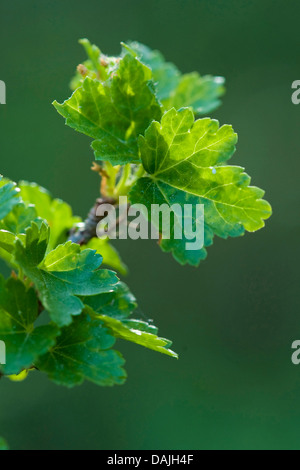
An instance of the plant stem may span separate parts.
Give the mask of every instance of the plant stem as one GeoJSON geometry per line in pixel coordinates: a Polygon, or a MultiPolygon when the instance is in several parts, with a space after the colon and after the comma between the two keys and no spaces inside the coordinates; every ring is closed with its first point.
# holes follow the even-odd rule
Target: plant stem
{"type": "Polygon", "coordinates": [[[130,186],[128,183],[130,179],[131,173],[131,166],[130,164],[126,164],[123,168],[123,170],[122,175],[118,184],[115,189],[115,193],[117,197],[118,196],[126,195],[130,186]]]}
{"type": "Polygon", "coordinates": [[[113,197],[115,193],[116,178],[120,168],[119,166],[114,167],[110,162],[105,162],[104,168],[108,176],[106,180],[106,186],[105,184],[106,194],[104,194],[110,197],[113,197]]]}
{"type": "Polygon", "coordinates": [[[82,246],[83,245],[87,245],[92,238],[97,237],[97,227],[99,223],[104,217],[97,216],[97,210],[100,205],[105,204],[109,204],[115,206],[117,202],[114,198],[106,198],[100,199],[99,197],[93,207],[90,211],[86,220],[81,224],[77,225],[70,231],[69,235],[68,240],[78,244],[82,246]]]}

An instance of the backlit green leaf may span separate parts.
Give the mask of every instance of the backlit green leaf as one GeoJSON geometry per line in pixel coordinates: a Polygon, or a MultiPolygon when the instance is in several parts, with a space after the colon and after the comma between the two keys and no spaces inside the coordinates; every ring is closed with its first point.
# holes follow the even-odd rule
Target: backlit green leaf
{"type": "MultiPolygon", "coordinates": [[[[27,203],[34,205],[37,216],[47,221],[47,222],[50,227],[50,238],[48,247],[48,251],[52,250],[60,243],[64,243],[67,239],[67,232],[76,224],[82,220],[78,217],[73,216],[71,207],[66,203],[59,199],[53,199],[50,193],[45,189],[34,183],[20,182],[19,186],[22,199],[27,203]]],[[[30,225],[29,223],[26,228],[30,225]]]]}
{"type": "Polygon", "coordinates": [[[181,73],[174,64],[165,61],[165,59],[159,51],[150,49],[149,47],[137,42],[130,42],[127,44],[122,44],[126,54],[127,50],[128,51],[135,55],[152,70],[153,81],[156,83],[158,97],[161,102],[168,99],[177,87],[180,81],[181,73]]]}
{"type": "Polygon", "coordinates": [[[149,69],[130,54],[120,60],[118,68],[112,76],[104,82],[87,78],[84,81],[82,86],[76,90],[70,99],[61,104],[54,102],[54,106],[61,115],[66,118],[66,124],[78,131],[94,139],[92,146],[95,152],[96,159],[110,161],[113,165],[139,162],[137,142],[137,136],[145,131],[153,119],[160,119],[161,113],[160,106],[156,99],[153,85],[151,81],[152,75],[149,69]]]}
{"type": "Polygon", "coordinates": [[[220,128],[218,122],[207,118],[194,121],[193,113],[189,109],[185,109],[178,112],[173,109],[163,115],[161,124],[155,121],[147,130],[144,137],[140,136],[140,148],[142,161],[146,170],[154,179],[162,182],[172,187],[200,197],[202,202],[216,218],[216,226],[234,227],[239,224],[249,231],[254,231],[264,227],[264,220],[270,217],[271,213],[270,205],[262,199],[265,192],[256,187],[249,186],[250,178],[241,167],[226,165],[227,160],[234,154],[237,137],[230,126],[224,126],[220,128]]]}
{"type": "Polygon", "coordinates": [[[10,232],[4,230],[0,230],[0,257],[9,264],[9,265],[14,266],[14,258],[13,254],[15,245],[15,241],[18,240],[16,236],[10,232]]]}
{"type": "Polygon", "coordinates": [[[224,94],[225,90],[224,85],[225,81],[223,77],[216,77],[208,75],[200,77],[199,73],[195,72],[183,75],[181,73],[173,63],[166,62],[163,56],[159,51],[153,50],[144,45],[137,42],[132,42],[124,46],[125,50],[129,50],[134,55],[135,55],[151,69],[153,73],[153,79],[156,85],[158,96],[166,111],[172,108],[179,109],[183,107],[191,107],[197,115],[205,115],[215,109],[221,104],[220,97],[224,94]]]}
{"type": "MultiPolygon", "coordinates": [[[[151,218],[151,209],[152,205],[156,204],[160,206],[167,205],[171,208],[174,204],[178,204],[183,208],[185,204],[191,204],[194,206],[197,204],[202,204],[202,200],[198,197],[187,193],[183,191],[177,190],[166,184],[148,177],[140,178],[130,193],[130,199],[133,204],[145,204],[148,210],[149,220],[154,222],[151,218]]],[[[171,252],[176,260],[183,265],[188,263],[193,266],[198,266],[200,262],[206,258],[207,254],[204,247],[212,245],[214,233],[206,222],[204,225],[204,246],[195,250],[186,250],[186,244],[192,241],[186,237],[184,230],[184,213],[182,210],[182,217],[178,217],[175,212],[170,225],[171,228],[169,236],[161,239],[160,244],[161,249],[165,252],[171,252]],[[181,229],[182,239],[175,239],[176,226],[179,226],[181,229]]],[[[193,211],[193,230],[195,230],[195,223],[196,215],[193,211]]],[[[155,227],[162,233],[162,229],[160,225],[155,227]]]]}
{"type": "Polygon", "coordinates": [[[15,205],[13,209],[5,218],[0,221],[0,228],[8,231],[16,235],[20,234],[24,234],[26,229],[32,224],[30,223],[34,221],[38,222],[38,220],[35,208],[33,205],[28,205],[21,202],[15,205]]]}
{"type": "Polygon", "coordinates": [[[82,311],[83,305],[78,296],[83,295],[93,295],[111,291],[118,280],[113,272],[99,268],[103,259],[92,250],[88,249],[81,251],[79,245],[69,242],[59,246],[45,257],[49,238],[49,230],[44,223],[40,229],[34,223],[26,232],[26,240],[24,245],[19,239],[16,243],[15,259],[27,277],[35,284],[44,307],[49,313],[53,321],[60,326],[69,325],[72,320],[72,316],[79,315],[82,311]]]}
{"type": "Polygon", "coordinates": [[[0,174],[0,220],[4,218],[11,211],[15,205],[19,203],[20,200],[18,196],[19,191],[16,187],[15,183],[7,182],[0,174]]]}
{"type": "MultiPolygon", "coordinates": [[[[205,247],[212,245],[214,235],[224,238],[242,236],[246,230],[255,231],[264,226],[264,222],[271,214],[271,206],[262,199],[264,192],[258,188],[249,186],[250,178],[241,167],[226,165],[235,151],[237,137],[230,125],[219,128],[218,122],[207,118],[195,121],[193,114],[188,108],[178,112],[173,109],[163,115],[161,123],[155,122],[147,129],[144,137],[140,135],[139,142],[142,161],[148,176],[139,179],[132,189],[129,195],[131,203],[146,205],[150,220],[152,204],[172,206],[177,203],[182,209],[183,217],[174,217],[174,223],[171,223],[171,232],[169,237],[162,236],[160,244],[163,251],[171,252],[178,263],[198,266],[201,260],[206,258],[207,253],[205,247]],[[184,207],[186,205],[204,205],[204,244],[201,249],[187,249],[188,238],[185,231],[185,216],[184,207]],[[182,226],[182,239],[175,239],[176,227],[182,226]]],[[[196,234],[196,219],[193,211],[193,230],[196,234]]],[[[159,232],[163,234],[162,227],[158,226],[159,232]]]]}
{"type": "Polygon", "coordinates": [[[168,110],[172,108],[179,109],[183,107],[191,107],[197,115],[206,115],[220,106],[221,102],[220,98],[222,97],[225,92],[225,88],[224,87],[225,81],[223,77],[214,77],[209,75],[201,77],[196,71],[182,76],[176,89],[171,93],[169,98],[163,101],[164,108],[168,110]]]}
{"type": "Polygon", "coordinates": [[[78,66],[75,76],[72,79],[70,85],[71,89],[74,91],[82,85],[84,78],[88,77],[92,79],[97,79],[101,81],[107,80],[115,70],[117,68],[119,59],[115,57],[109,57],[103,54],[97,46],[90,43],[88,39],[85,38],[78,41],[84,48],[88,59],[78,66]]]}

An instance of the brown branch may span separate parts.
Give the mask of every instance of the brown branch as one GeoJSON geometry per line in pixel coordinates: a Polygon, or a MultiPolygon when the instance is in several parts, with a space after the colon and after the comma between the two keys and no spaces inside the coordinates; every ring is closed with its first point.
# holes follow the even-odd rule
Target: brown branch
{"type": "Polygon", "coordinates": [[[70,230],[68,240],[81,245],[86,245],[92,238],[97,237],[97,227],[99,223],[106,215],[101,216],[97,216],[97,211],[99,207],[104,204],[109,204],[116,207],[117,200],[110,198],[98,198],[94,206],[90,211],[87,218],[84,222],[82,226],[76,226],[70,230]]]}

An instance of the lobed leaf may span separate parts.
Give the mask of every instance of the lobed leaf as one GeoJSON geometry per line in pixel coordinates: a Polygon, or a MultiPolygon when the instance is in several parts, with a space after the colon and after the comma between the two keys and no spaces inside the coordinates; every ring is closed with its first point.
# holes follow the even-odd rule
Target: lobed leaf
{"type": "Polygon", "coordinates": [[[26,205],[21,199],[6,216],[5,218],[0,221],[0,257],[11,267],[17,270],[19,269],[14,259],[14,254],[15,242],[17,239],[24,240],[25,235],[25,231],[31,224],[34,220],[38,226],[42,221],[37,216],[35,207],[31,205],[26,205]]]}
{"type": "Polygon", "coordinates": [[[78,296],[83,295],[93,295],[111,291],[118,280],[113,272],[99,268],[102,261],[101,256],[89,249],[81,251],[79,245],[68,242],[58,247],[47,255],[46,254],[49,238],[49,228],[43,223],[40,229],[34,222],[31,227],[26,230],[26,239],[24,244],[18,239],[16,243],[15,259],[27,277],[35,284],[44,307],[49,313],[51,318],[57,325],[62,326],[70,324],[73,316],[79,315],[83,309],[83,305],[78,296]]]}
{"type": "Polygon", "coordinates": [[[164,354],[177,358],[177,354],[168,348],[173,344],[168,340],[157,336],[158,329],[150,323],[140,320],[129,318],[137,307],[136,300],[124,283],[119,283],[112,293],[83,298],[82,300],[86,306],[86,310],[92,318],[98,319],[108,327],[114,336],[140,345],[164,354]]]}
{"type": "Polygon", "coordinates": [[[270,217],[271,213],[270,205],[262,199],[264,193],[261,189],[249,186],[250,178],[241,167],[224,165],[234,152],[237,138],[230,125],[219,128],[218,122],[207,118],[194,121],[193,113],[189,109],[185,109],[178,112],[173,109],[163,115],[161,124],[154,122],[147,130],[144,137],[140,136],[140,148],[142,161],[145,168],[152,177],[171,186],[202,198],[204,204],[212,204],[220,219],[230,225],[241,224],[247,231],[254,231],[264,227],[264,220],[270,217]]]}
{"type": "Polygon", "coordinates": [[[5,218],[0,221],[0,228],[16,235],[25,234],[25,230],[31,225],[31,222],[36,221],[34,222],[39,223],[35,207],[32,205],[27,205],[22,201],[14,206],[12,210],[5,218]]]}
{"type": "Polygon", "coordinates": [[[225,91],[224,85],[226,80],[222,77],[216,77],[208,75],[202,77],[196,71],[182,76],[176,89],[170,94],[169,98],[163,101],[164,109],[168,110],[172,108],[179,109],[183,107],[190,107],[198,115],[206,115],[213,111],[221,105],[221,101],[220,98],[224,95],[225,91]]]}
{"type": "MultiPolygon", "coordinates": [[[[73,215],[71,207],[66,203],[59,199],[53,199],[50,193],[42,187],[34,183],[30,183],[23,181],[19,183],[20,193],[22,200],[29,204],[34,205],[37,216],[45,220],[48,224],[50,228],[50,238],[47,250],[50,251],[56,247],[60,243],[64,243],[67,239],[67,233],[75,224],[81,222],[80,218],[73,215]]],[[[26,228],[31,224],[27,223],[26,228]]]]}
{"type": "Polygon", "coordinates": [[[216,109],[221,103],[220,99],[225,91],[224,85],[225,81],[223,77],[216,77],[208,75],[202,77],[196,72],[182,75],[175,65],[166,61],[162,54],[159,51],[153,50],[142,44],[137,42],[131,42],[127,45],[123,44],[124,50],[130,52],[136,56],[152,70],[153,74],[153,79],[157,88],[157,94],[159,99],[163,105],[165,111],[172,108],[179,109],[183,107],[191,107],[197,115],[204,115],[216,109]]]}
{"type": "Polygon", "coordinates": [[[48,374],[49,378],[57,384],[71,387],[82,384],[86,380],[90,381],[98,385],[107,386],[111,386],[117,384],[122,384],[126,378],[126,373],[123,368],[124,362],[121,354],[111,349],[115,342],[115,338],[98,321],[92,320],[87,314],[83,314],[79,317],[76,317],[71,325],[63,328],[60,335],[57,339],[56,345],[47,353],[38,359],[37,363],[38,369],[48,374]]]}
{"type": "Polygon", "coordinates": [[[160,106],[156,98],[154,89],[151,79],[151,70],[130,54],[126,54],[120,61],[117,69],[111,77],[104,82],[87,78],[84,81],[82,86],[75,91],[71,98],[61,104],[54,102],[54,106],[61,115],[66,118],[66,124],[79,132],[95,139],[92,144],[96,159],[109,161],[114,165],[139,162],[137,139],[138,135],[144,132],[153,119],[160,119],[161,115],[160,106]]]}
{"type": "MultiPolygon", "coordinates": [[[[148,177],[139,179],[130,193],[130,199],[133,204],[145,204],[148,210],[149,221],[153,224],[151,217],[151,209],[155,204],[160,206],[165,205],[171,208],[175,204],[179,204],[183,209],[185,204],[192,204],[194,208],[198,204],[202,204],[202,200],[198,197],[187,193],[183,191],[177,190],[166,184],[148,177]]],[[[186,218],[182,211],[182,217],[175,213],[171,225],[171,230],[169,236],[161,239],[160,244],[161,249],[165,252],[171,252],[176,260],[182,265],[187,264],[194,266],[198,266],[200,262],[206,258],[207,254],[205,247],[212,245],[214,233],[206,222],[204,225],[204,246],[196,250],[186,250],[186,244],[190,243],[191,239],[187,237],[184,229],[184,225],[186,218]],[[175,234],[178,226],[182,235],[182,239],[176,239],[175,234]]],[[[194,232],[196,229],[196,213],[193,211],[192,228],[194,232]]],[[[155,227],[162,234],[161,225],[155,227]]]]}
{"type": "Polygon", "coordinates": [[[130,193],[131,203],[145,204],[150,214],[151,204],[178,204],[182,207],[186,204],[203,204],[205,213],[204,247],[200,250],[186,250],[185,246],[187,241],[184,235],[181,240],[176,240],[171,232],[170,240],[161,240],[161,248],[165,251],[171,251],[176,260],[183,264],[188,263],[196,267],[206,256],[205,246],[212,245],[214,235],[224,238],[241,236],[246,231],[254,231],[264,227],[264,221],[271,216],[271,208],[269,203],[262,199],[264,193],[261,189],[250,186],[250,178],[241,167],[229,166],[227,162],[235,151],[237,137],[231,126],[224,126],[220,128],[218,122],[207,118],[194,121],[192,110],[184,109],[177,111],[173,109],[164,114],[161,123],[153,122],[146,131],[145,136],[140,136],[139,143],[142,163],[149,175],[138,180],[130,193]]]}
{"type": "Polygon", "coordinates": [[[159,51],[151,49],[143,44],[136,42],[129,42],[128,44],[122,43],[125,55],[128,52],[139,59],[152,70],[152,77],[157,89],[157,96],[162,103],[167,100],[177,87],[180,82],[181,73],[175,65],[169,62],[166,62],[164,56],[159,51]]]}

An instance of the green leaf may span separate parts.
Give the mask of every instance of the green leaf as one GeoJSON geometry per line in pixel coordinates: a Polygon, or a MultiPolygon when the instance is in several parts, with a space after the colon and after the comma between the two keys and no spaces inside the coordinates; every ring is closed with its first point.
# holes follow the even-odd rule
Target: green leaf
{"type": "Polygon", "coordinates": [[[5,342],[6,348],[6,365],[1,367],[2,371],[7,375],[18,374],[24,369],[28,368],[34,364],[38,357],[48,351],[49,348],[55,344],[55,339],[59,331],[56,326],[52,325],[42,326],[35,328],[34,324],[38,316],[38,300],[34,290],[31,288],[27,290],[22,282],[13,278],[6,281],[0,276],[0,339],[5,342]]]}
{"type": "MultiPolygon", "coordinates": [[[[201,198],[187,193],[183,191],[177,190],[166,184],[159,181],[155,181],[148,177],[145,177],[138,180],[138,181],[130,193],[130,199],[133,204],[145,204],[148,210],[149,219],[151,222],[151,209],[155,203],[160,206],[167,204],[170,208],[175,204],[179,204],[183,209],[185,204],[191,204],[195,207],[198,204],[204,203],[201,198]]],[[[180,217],[175,211],[169,237],[162,238],[160,242],[161,249],[165,252],[171,252],[176,260],[182,265],[189,264],[196,267],[200,262],[206,258],[207,254],[205,247],[195,250],[186,250],[186,244],[192,241],[186,237],[184,229],[185,216],[180,217]],[[181,227],[182,239],[175,239],[176,227],[181,227]]],[[[208,224],[207,219],[204,225],[204,246],[210,246],[213,242],[214,232],[208,224]]],[[[237,226],[236,234],[232,231],[230,236],[240,236],[244,231],[243,227],[237,226]]],[[[193,231],[196,231],[196,214],[193,212],[193,231]]],[[[156,227],[161,234],[162,232],[161,225],[156,227]]],[[[226,238],[229,235],[221,234],[219,235],[226,238]]]]}
{"type": "Polygon", "coordinates": [[[15,241],[18,240],[16,236],[10,232],[4,230],[0,230],[0,257],[10,265],[15,266],[14,262],[14,258],[13,254],[15,245],[15,241]]]}
{"type": "Polygon", "coordinates": [[[95,45],[91,44],[88,39],[82,39],[78,41],[84,48],[88,59],[78,66],[75,74],[70,83],[71,90],[75,91],[78,87],[82,86],[82,82],[87,76],[93,79],[99,78],[99,70],[101,66],[100,62],[101,52],[99,48],[95,45]]]}
{"type": "Polygon", "coordinates": [[[37,365],[40,370],[47,373],[50,379],[57,384],[71,387],[82,384],[86,379],[98,385],[107,386],[111,386],[117,384],[122,384],[126,378],[126,374],[123,369],[124,361],[121,354],[111,349],[115,342],[115,338],[102,325],[99,321],[92,320],[87,314],[83,314],[79,317],[76,317],[71,325],[63,328],[55,346],[46,354],[38,359],[37,365]]]}
{"type": "Polygon", "coordinates": [[[119,254],[115,247],[110,243],[108,238],[104,239],[92,238],[89,242],[85,247],[94,250],[103,257],[103,264],[104,264],[118,271],[124,276],[128,274],[128,269],[125,263],[121,259],[119,254]]]}
{"type": "Polygon", "coordinates": [[[82,39],[78,41],[83,46],[90,61],[95,71],[99,71],[101,66],[100,62],[101,52],[99,48],[95,45],[91,44],[89,40],[85,38],[82,39]]]}
{"type": "Polygon", "coordinates": [[[225,225],[227,229],[238,224],[248,231],[254,231],[264,227],[264,220],[271,216],[271,206],[262,198],[265,192],[256,187],[249,186],[250,178],[241,167],[224,165],[228,159],[234,154],[237,137],[230,125],[219,128],[219,122],[206,118],[194,122],[193,113],[188,109],[184,109],[178,112],[173,109],[163,115],[161,124],[157,122],[153,122],[146,132],[145,137],[140,136],[139,142],[142,161],[145,169],[155,180],[165,183],[172,187],[200,197],[204,205],[217,216],[216,223],[217,229],[225,225]]]}
{"type": "MultiPolygon", "coordinates": [[[[184,230],[184,219],[175,215],[170,237],[162,237],[160,244],[163,251],[170,252],[179,263],[196,266],[207,257],[206,247],[210,246],[213,242],[214,235],[224,238],[242,236],[246,230],[254,231],[264,226],[264,222],[271,214],[271,206],[262,199],[264,192],[258,188],[249,186],[250,179],[240,167],[225,165],[234,152],[237,137],[230,125],[219,128],[218,122],[206,118],[194,122],[193,113],[187,109],[177,112],[173,109],[163,115],[161,124],[154,122],[147,130],[144,137],[140,136],[140,149],[143,166],[150,175],[137,180],[129,195],[132,204],[144,204],[147,208],[150,219],[152,204],[161,205],[166,204],[170,207],[178,203],[183,210],[185,204],[191,204],[194,208],[197,204],[204,205],[204,247],[196,250],[187,249],[187,240],[184,230]],[[176,239],[174,233],[179,223],[182,228],[182,239],[176,239]]],[[[196,219],[193,213],[193,232],[196,227],[196,219]]],[[[162,233],[161,226],[156,228],[162,233]]]]}
{"type": "Polygon", "coordinates": [[[224,94],[225,90],[224,85],[225,81],[223,77],[216,77],[208,75],[202,77],[196,72],[183,75],[181,73],[174,64],[165,61],[164,57],[159,51],[153,50],[144,45],[137,42],[133,42],[128,45],[124,44],[124,48],[136,56],[150,68],[152,69],[153,75],[153,79],[156,84],[158,97],[163,104],[164,110],[168,110],[172,108],[179,109],[183,107],[191,107],[196,114],[204,115],[214,110],[221,104],[220,97],[224,94]]]}
{"type": "Polygon", "coordinates": [[[83,64],[80,64],[75,75],[71,81],[70,86],[73,91],[82,85],[84,78],[88,77],[93,79],[104,80],[108,79],[115,70],[119,60],[115,57],[109,57],[103,54],[97,46],[90,43],[88,39],[85,38],[78,41],[84,48],[87,55],[88,59],[83,62],[83,64]]]}
{"type": "Polygon", "coordinates": [[[168,355],[175,358],[178,358],[178,355],[169,348],[172,343],[167,339],[158,337],[156,334],[150,333],[148,331],[144,331],[141,329],[150,326],[141,322],[135,322],[135,324],[127,324],[121,321],[114,318],[109,317],[105,315],[97,315],[96,318],[100,319],[113,333],[114,336],[137,344],[149,349],[168,355]]]}
{"type": "Polygon", "coordinates": [[[220,97],[224,96],[225,90],[224,86],[225,82],[224,77],[216,77],[208,75],[202,77],[196,71],[182,76],[176,89],[171,94],[169,98],[163,101],[164,109],[168,110],[172,108],[179,109],[183,107],[191,107],[197,115],[207,115],[221,105],[220,97]]]}
{"type": "Polygon", "coordinates": [[[109,293],[86,297],[82,297],[82,302],[89,307],[96,313],[100,314],[104,314],[117,319],[122,320],[127,319],[131,314],[137,307],[136,299],[129,289],[125,283],[120,282],[115,286],[113,291],[109,293]]]}
{"type": "Polygon", "coordinates": [[[7,251],[8,253],[12,253],[14,250],[14,245],[17,238],[13,233],[4,230],[0,230],[0,247],[7,251]]]}
{"type": "Polygon", "coordinates": [[[169,349],[172,344],[169,340],[157,336],[158,329],[153,325],[144,321],[128,318],[137,307],[136,300],[125,284],[119,282],[113,293],[83,298],[82,300],[86,306],[87,311],[91,317],[102,321],[112,332],[115,337],[120,338],[173,357],[178,357],[176,353],[169,349]]]}
{"type": "Polygon", "coordinates": [[[13,255],[15,242],[17,238],[24,239],[25,230],[30,226],[32,221],[34,221],[39,225],[42,220],[37,218],[35,207],[31,205],[27,205],[22,201],[16,204],[4,219],[0,220],[0,257],[6,261],[9,266],[18,269],[18,267],[14,261],[14,257],[13,255]]]}
{"type": "MultiPolygon", "coordinates": [[[[34,205],[37,216],[47,221],[51,229],[50,234],[50,238],[48,247],[48,251],[50,251],[56,247],[60,243],[64,243],[66,240],[68,231],[77,223],[82,220],[78,217],[73,216],[71,207],[66,203],[59,199],[53,199],[50,193],[45,189],[34,183],[23,182],[19,182],[20,193],[22,198],[26,203],[34,205]]],[[[28,224],[26,228],[31,224],[28,224]]]]}
{"type": "Polygon", "coordinates": [[[30,226],[32,221],[36,221],[38,224],[38,220],[35,208],[33,205],[27,205],[23,203],[25,202],[21,202],[16,205],[13,209],[0,223],[0,228],[8,231],[16,235],[24,234],[26,229],[30,226]]]}
{"type": "Polygon", "coordinates": [[[9,214],[9,213],[20,200],[19,197],[19,192],[17,188],[16,189],[16,184],[12,182],[6,182],[0,174],[0,220],[9,214]]]}
{"type": "Polygon", "coordinates": [[[118,68],[112,76],[104,82],[93,80],[88,77],[84,80],[82,87],[76,90],[70,99],[61,104],[53,103],[58,112],[66,119],[66,124],[78,131],[95,139],[92,144],[95,153],[96,159],[109,161],[114,165],[139,162],[137,139],[138,135],[144,132],[153,119],[160,119],[161,115],[160,106],[156,98],[154,89],[151,79],[152,75],[150,70],[130,54],[120,60],[118,68]]]}
{"type": "Polygon", "coordinates": [[[124,50],[129,52],[136,56],[152,70],[153,81],[155,82],[157,89],[157,94],[160,101],[163,102],[168,99],[177,87],[179,85],[181,73],[174,64],[165,61],[165,59],[159,51],[150,49],[149,47],[137,42],[129,42],[128,45],[123,43],[124,50]]]}
{"type": "Polygon", "coordinates": [[[15,259],[27,277],[35,284],[44,307],[49,313],[52,320],[60,326],[69,325],[72,320],[72,316],[78,315],[82,312],[83,304],[77,296],[84,295],[93,295],[111,291],[118,280],[113,272],[99,268],[103,259],[92,250],[88,249],[81,251],[79,245],[69,242],[59,246],[45,257],[49,238],[49,228],[44,224],[39,228],[34,222],[31,227],[26,230],[26,240],[24,245],[17,239],[15,251],[15,259]]]}
{"type": "Polygon", "coordinates": [[[7,443],[1,436],[0,439],[0,451],[5,451],[9,450],[9,448],[7,443]]]}

